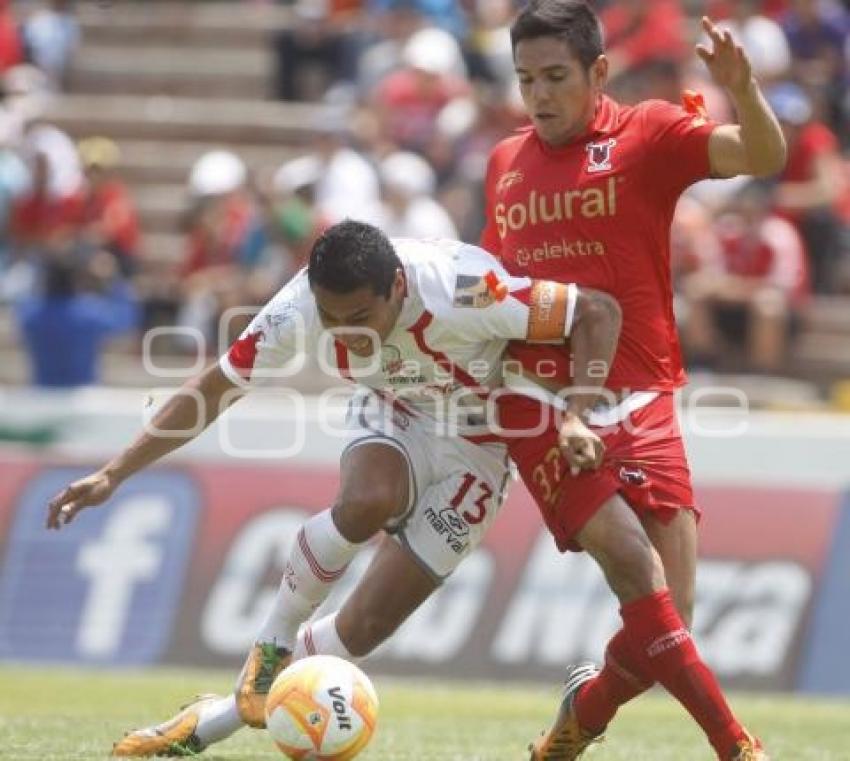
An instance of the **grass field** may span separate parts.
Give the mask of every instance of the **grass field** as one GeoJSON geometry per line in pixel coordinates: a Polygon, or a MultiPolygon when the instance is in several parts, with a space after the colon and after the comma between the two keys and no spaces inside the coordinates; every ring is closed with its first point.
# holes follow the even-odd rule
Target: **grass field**
{"type": "MultiPolygon", "coordinates": [[[[140,672],[106,672],[0,667],[0,760],[49,761],[56,759],[102,759],[123,730],[165,719],[184,699],[197,692],[228,690],[232,677],[228,672],[159,670],[140,672]]],[[[365,761],[523,761],[528,740],[546,724],[557,703],[557,687],[446,683],[377,679],[376,684],[382,702],[377,738],[361,757],[365,761]]],[[[768,741],[774,761],[850,761],[850,702],[742,695],[732,696],[740,715],[768,741]]],[[[587,755],[593,761],[710,761],[713,757],[702,737],[679,707],[661,694],[652,694],[623,709],[606,742],[587,755]]],[[[202,755],[210,761],[257,761],[282,759],[263,731],[243,730],[202,755]]]]}

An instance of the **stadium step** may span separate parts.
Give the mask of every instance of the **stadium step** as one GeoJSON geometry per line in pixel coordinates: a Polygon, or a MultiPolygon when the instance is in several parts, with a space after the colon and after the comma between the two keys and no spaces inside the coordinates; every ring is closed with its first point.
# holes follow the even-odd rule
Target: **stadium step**
{"type": "Polygon", "coordinates": [[[12,310],[9,306],[4,305],[0,305],[0,348],[13,348],[19,345],[20,341],[17,330],[12,310]]]}
{"type": "Polygon", "coordinates": [[[190,198],[184,184],[158,184],[154,185],[138,186],[134,189],[134,196],[142,228],[147,232],[166,233],[179,231],[183,220],[190,207],[190,198]]]}
{"type": "Polygon", "coordinates": [[[218,142],[180,141],[170,141],[165,149],[161,141],[135,140],[119,140],[122,157],[118,168],[121,175],[131,184],[137,186],[186,182],[193,163],[206,152],[217,149],[235,148],[249,168],[255,171],[272,171],[286,161],[301,155],[303,151],[289,146],[239,145],[232,146],[218,142]]]}
{"type": "Polygon", "coordinates": [[[807,306],[804,318],[804,325],[807,330],[828,333],[850,334],[850,299],[846,296],[819,296],[812,299],[807,306]]]}
{"type": "Polygon", "coordinates": [[[177,43],[184,47],[256,47],[265,45],[273,32],[291,24],[291,8],[272,3],[230,2],[226,3],[176,2],[136,3],[100,2],[79,4],[78,12],[84,44],[115,43],[135,48],[144,48],[149,44],[162,42],[177,43]]]}
{"type": "Polygon", "coordinates": [[[185,236],[180,232],[157,232],[146,230],[142,241],[143,255],[145,260],[151,263],[160,263],[175,266],[179,264],[183,259],[185,247],[185,236]]]}
{"type": "Polygon", "coordinates": [[[253,100],[211,100],[162,96],[142,97],[127,96],[71,94],[58,98],[44,117],[76,138],[99,133],[115,139],[134,139],[166,141],[194,140],[220,143],[289,146],[303,145],[311,139],[311,128],[320,112],[315,104],[266,102],[253,100]]]}
{"type": "Polygon", "coordinates": [[[801,332],[796,338],[792,347],[789,370],[799,377],[817,381],[823,384],[850,378],[850,300],[845,296],[819,296],[812,299],[805,311],[801,332]]]}
{"type": "Polygon", "coordinates": [[[272,47],[252,48],[186,48],[178,44],[134,49],[128,57],[126,47],[111,45],[86,45],[75,57],[70,76],[70,87],[77,93],[128,95],[168,95],[219,98],[250,98],[263,99],[267,97],[273,65],[272,47]]]}
{"type": "Polygon", "coordinates": [[[797,376],[814,380],[831,381],[850,378],[850,331],[843,334],[817,333],[807,333],[798,337],[793,348],[790,370],[797,376]]]}
{"type": "Polygon", "coordinates": [[[713,407],[739,407],[741,393],[746,399],[750,409],[821,410],[824,404],[817,385],[809,381],[788,378],[780,375],[775,376],[694,372],[689,374],[689,383],[683,390],[683,400],[686,404],[693,399],[695,405],[693,409],[698,416],[698,408],[713,407]]]}

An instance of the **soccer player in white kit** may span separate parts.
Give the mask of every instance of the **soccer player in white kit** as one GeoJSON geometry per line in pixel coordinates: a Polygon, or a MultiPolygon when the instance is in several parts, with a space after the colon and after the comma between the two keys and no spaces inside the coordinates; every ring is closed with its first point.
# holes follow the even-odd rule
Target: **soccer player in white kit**
{"type": "MultiPolygon", "coordinates": [[[[50,503],[47,528],[59,529],[84,508],[102,504],[126,478],[191,439],[248,390],[287,378],[299,357],[312,353],[326,371],[359,384],[347,412],[353,435],[341,458],[341,484],[334,506],[308,519],[295,538],[275,602],[248,656],[231,697],[204,696],[162,724],[127,734],[112,750],[119,756],[188,755],[228,736],[244,724],[264,727],[264,700],[273,679],[293,659],[317,652],[354,659],[368,654],[395,630],[478,545],[503,503],[509,471],[506,445],[500,440],[494,403],[502,384],[502,355],[508,340],[562,341],[569,336],[579,365],[609,366],[619,333],[620,307],[606,294],[574,286],[510,276],[488,252],[454,241],[389,240],[376,227],[348,220],[328,229],[315,244],[308,264],[263,309],[220,361],[187,384],[192,394],[176,394],[154,417],[155,431],[144,431],[129,447],[96,472],[70,485],[50,503]],[[305,625],[365,542],[383,529],[386,533],[367,572],[338,612],[305,625]]],[[[596,467],[601,458],[600,442],[576,415],[566,414],[560,426],[563,452],[574,468],[596,467]]],[[[601,388],[606,372],[595,374],[601,388]]]]}

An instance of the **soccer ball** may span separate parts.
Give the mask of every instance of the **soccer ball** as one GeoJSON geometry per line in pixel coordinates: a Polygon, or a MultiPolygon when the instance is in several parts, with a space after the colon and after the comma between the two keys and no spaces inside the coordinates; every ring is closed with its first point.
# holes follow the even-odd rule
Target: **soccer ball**
{"type": "Polygon", "coordinates": [[[266,721],[268,730],[280,750],[292,761],[349,761],[357,756],[368,744],[375,730],[378,708],[377,694],[369,678],[354,664],[334,656],[319,655],[297,661],[281,672],[272,685],[266,701],[266,721]]]}

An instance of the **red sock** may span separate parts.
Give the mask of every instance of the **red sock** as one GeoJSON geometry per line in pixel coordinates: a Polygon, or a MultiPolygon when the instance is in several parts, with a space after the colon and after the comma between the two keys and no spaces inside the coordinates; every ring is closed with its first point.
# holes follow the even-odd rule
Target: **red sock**
{"type": "Polygon", "coordinates": [[[579,725],[595,734],[602,732],[614,716],[619,707],[650,688],[654,680],[647,672],[639,657],[633,653],[625,630],[621,629],[611,640],[606,649],[605,664],[597,677],[582,687],[577,695],[574,706],[579,725]]]}
{"type": "Polygon", "coordinates": [[[747,736],[733,715],[713,674],[701,659],[686,627],[674,606],[669,590],[664,589],[625,605],[620,609],[624,624],[623,630],[634,651],[644,657],[646,670],[678,700],[701,726],[721,759],[729,759],[738,740],[747,736]]]}

